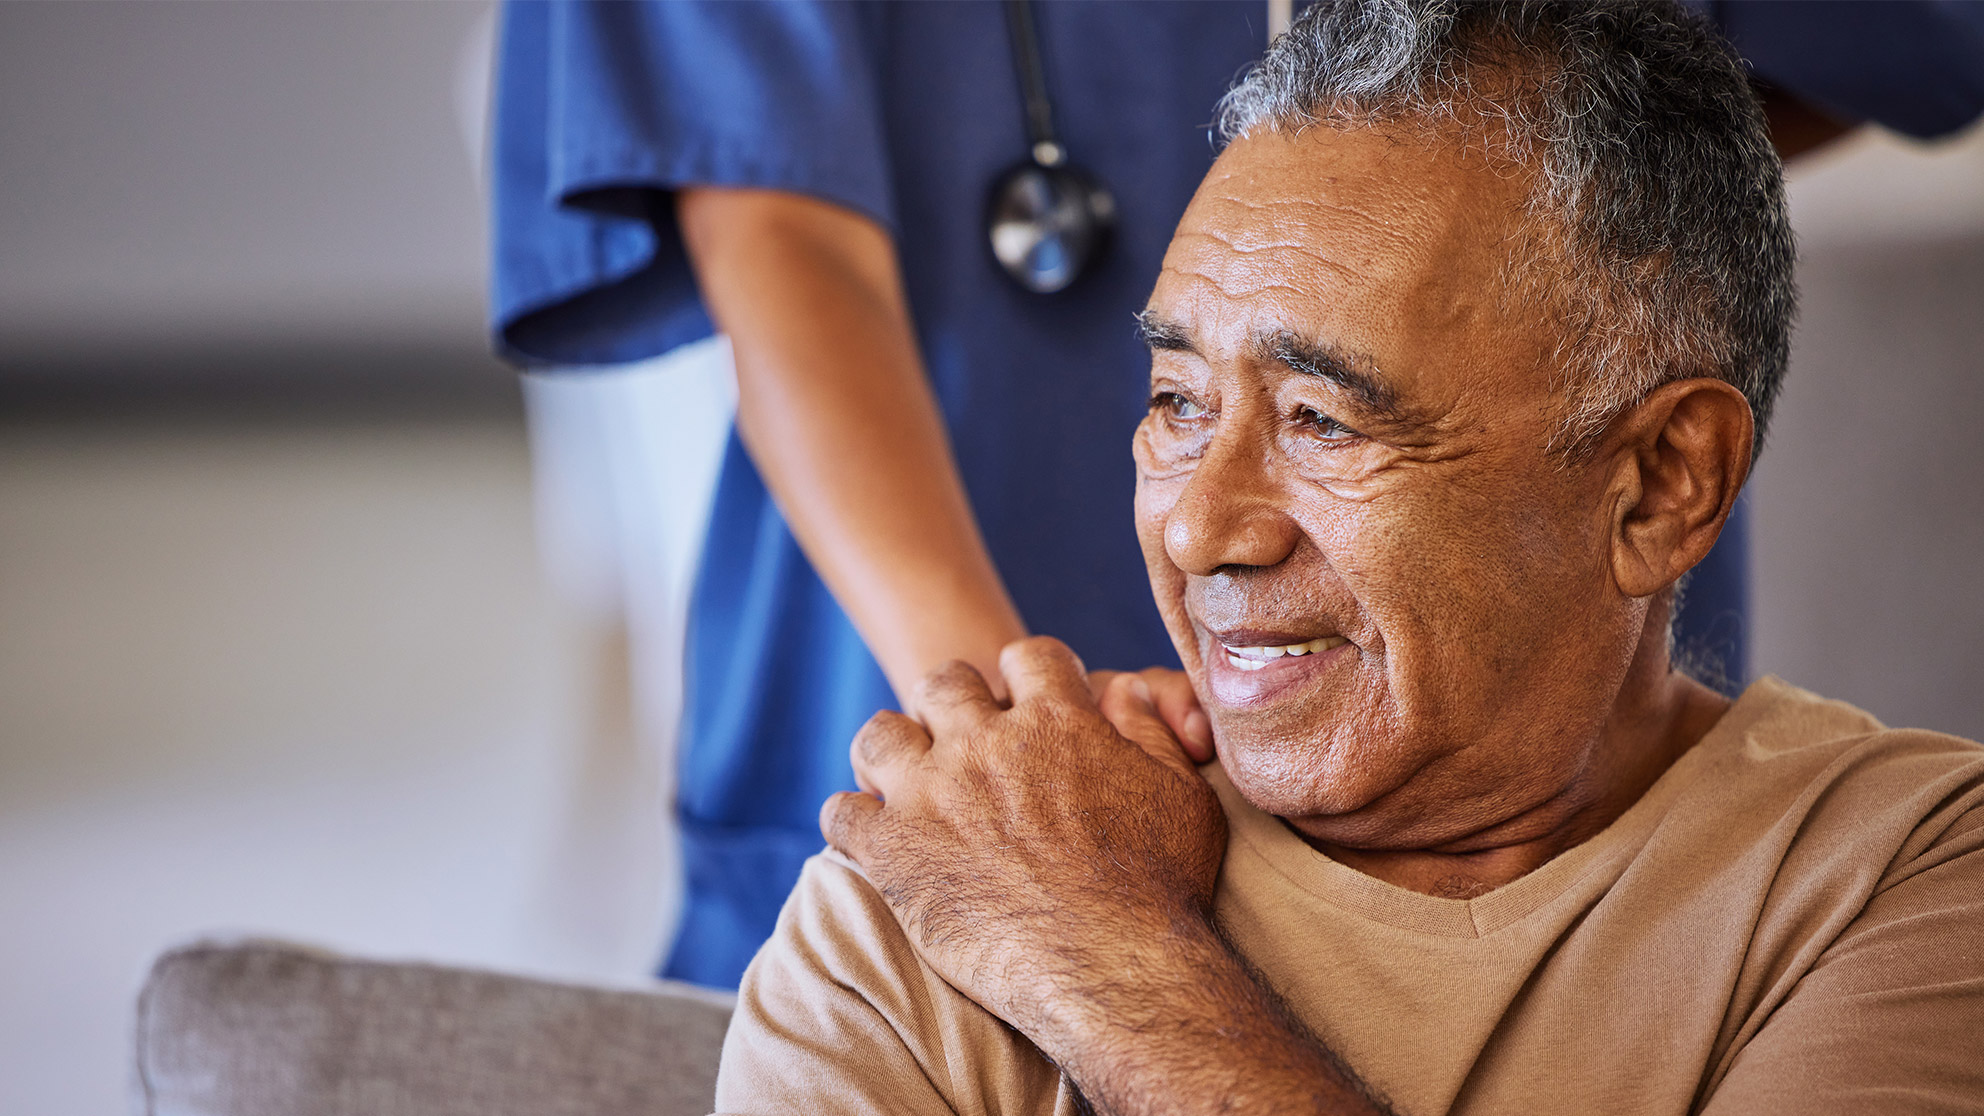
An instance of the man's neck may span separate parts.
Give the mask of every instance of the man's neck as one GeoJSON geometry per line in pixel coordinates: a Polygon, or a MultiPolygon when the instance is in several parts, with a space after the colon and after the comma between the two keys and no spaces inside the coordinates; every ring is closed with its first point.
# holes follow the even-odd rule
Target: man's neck
{"type": "Polygon", "coordinates": [[[1729,699],[1680,672],[1669,669],[1662,626],[1663,646],[1635,663],[1594,748],[1590,765],[1555,797],[1535,809],[1560,814],[1562,819],[1542,833],[1501,845],[1452,852],[1435,849],[1377,850],[1350,848],[1304,836],[1311,845],[1340,863],[1395,886],[1441,898],[1472,899],[1522,877],[1565,851],[1597,835],[1639,801],[1676,760],[1701,740],[1732,705],[1729,699]]]}

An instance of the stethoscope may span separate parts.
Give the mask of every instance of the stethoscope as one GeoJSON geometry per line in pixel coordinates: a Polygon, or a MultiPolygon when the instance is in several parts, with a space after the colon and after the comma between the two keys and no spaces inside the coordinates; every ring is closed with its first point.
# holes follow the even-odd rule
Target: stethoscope
{"type": "Polygon", "coordinates": [[[1006,274],[1026,290],[1046,294],[1062,291],[1097,264],[1114,228],[1115,199],[1094,177],[1070,164],[1055,131],[1030,0],[1007,0],[1005,6],[1010,42],[1019,79],[1030,149],[1029,158],[1003,172],[993,184],[985,220],[993,255],[1006,274]]]}
{"type": "MultiPolygon", "coordinates": [[[[987,207],[986,228],[993,256],[1003,271],[1025,290],[1048,295],[1061,291],[1098,265],[1114,229],[1117,211],[1113,196],[1095,177],[1071,164],[1054,131],[1053,117],[1030,0],[1006,0],[1005,7],[1010,43],[1019,80],[1030,148],[1028,158],[1000,173],[993,185],[987,207]]],[[[1287,29],[1292,17],[1293,0],[1268,0],[1269,42],[1287,29]]]]}

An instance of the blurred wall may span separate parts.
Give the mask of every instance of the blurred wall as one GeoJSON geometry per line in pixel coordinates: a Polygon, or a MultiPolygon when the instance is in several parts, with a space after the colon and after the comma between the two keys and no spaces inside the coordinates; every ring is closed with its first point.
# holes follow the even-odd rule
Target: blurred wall
{"type": "Polygon", "coordinates": [[[487,48],[490,3],[177,2],[0,3],[0,399],[31,384],[73,388],[78,381],[113,380],[142,391],[161,378],[226,380],[255,389],[307,377],[369,377],[389,390],[442,381],[464,391],[515,390],[488,358],[483,337],[483,209],[463,127],[472,126],[481,90],[461,87],[478,69],[466,61],[487,48]]]}
{"type": "Polygon", "coordinates": [[[493,5],[454,3],[0,2],[0,1052],[0,1113],[88,1116],[124,1110],[133,996],[159,950],[205,932],[271,934],[361,952],[626,981],[652,970],[666,923],[659,776],[625,725],[624,669],[605,634],[547,586],[534,549],[529,463],[515,375],[488,356],[482,323],[483,209],[473,156],[493,5]]]}
{"type": "Polygon", "coordinates": [[[1749,496],[1755,510],[1755,667],[1860,705],[1892,724],[1929,727],[1984,740],[1984,580],[1976,575],[1984,559],[1984,227],[1984,128],[1973,127],[1965,136],[1927,146],[1869,130],[1811,157],[1791,173],[1792,212],[1800,240],[1801,319],[1785,392],[1749,496]]]}

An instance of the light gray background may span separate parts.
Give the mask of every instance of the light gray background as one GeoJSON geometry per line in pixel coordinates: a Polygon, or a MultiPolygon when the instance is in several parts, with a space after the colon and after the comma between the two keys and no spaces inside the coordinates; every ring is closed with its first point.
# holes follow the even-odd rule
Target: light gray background
{"type": "MultiPolygon", "coordinates": [[[[220,927],[275,932],[366,952],[443,958],[579,976],[634,978],[653,960],[660,922],[653,771],[615,718],[624,672],[592,617],[548,589],[535,557],[526,445],[511,383],[482,350],[482,204],[471,158],[491,14],[483,2],[434,3],[0,3],[0,398],[43,401],[0,418],[0,1113],[103,1114],[120,1108],[129,996],[150,955],[187,934],[220,927]]],[[[1756,666],[1904,723],[1984,737],[1984,588],[1975,572],[1984,538],[1984,132],[1933,149],[1867,133],[1796,170],[1793,213],[1804,243],[1805,320],[1776,430],[1756,481],[1756,666]]]]}

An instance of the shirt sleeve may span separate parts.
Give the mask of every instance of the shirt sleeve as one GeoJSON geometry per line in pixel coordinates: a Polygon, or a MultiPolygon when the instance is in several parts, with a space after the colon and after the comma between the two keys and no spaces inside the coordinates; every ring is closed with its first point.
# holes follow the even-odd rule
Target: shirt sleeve
{"type": "Polygon", "coordinates": [[[1073,1113],[1073,1095],[1052,1065],[1030,1043],[953,988],[922,964],[885,903],[850,861],[828,851],[809,860],[773,934],[743,977],[737,1008],[724,1045],[716,1095],[716,1111],[726,1114],[830,1114],[1073,1113]]]}
{"type": "Polygon", "coordinates": [[[1860,914],[1828,948],[1732,1062],[1730,1070],[1702,1109],[1704,1116],[1746,1116],[1821,1112],[1972,1113],[1984,1112],[1984,807],[1972,807],[1946,828],[1922,854],[1901,859],[1860,914]]]}
{"type": "Polygon", "coordinates": [[[818,0],[655,0],[651,2],[510,0],[502,13],[491,141],[492,325],[500,351],[521,363],[597,364],[640,360],[709,334],[673,218],[672,190],[690,184],[786,189],[838,203],[892,226],[893,198],[878,91],[879,12],[871,5],[818,0]]]}

